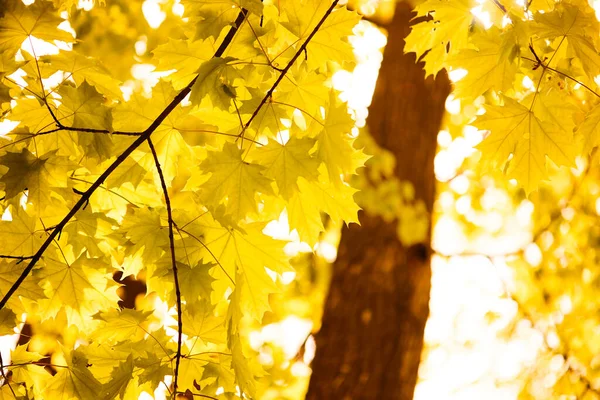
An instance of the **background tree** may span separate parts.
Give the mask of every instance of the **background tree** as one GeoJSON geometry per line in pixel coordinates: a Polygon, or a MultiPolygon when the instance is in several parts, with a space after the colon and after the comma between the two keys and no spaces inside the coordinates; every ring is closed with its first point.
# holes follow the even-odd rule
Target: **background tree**
{"type": "MultiPolygon", "coordinates": [[[[398,5],[392,21],[384,26],[388,32],[388,40],[367,122],[369,132],[376,144],[392,155],[397,162],[383,182],[363,182],[362,206],[366,209],[360,216],[361,226],[351,226],[343,230],[337,258],[333,266],[333,275],[320,330],[316,337],[317,350],[307,399],[344,398],[371,399],[376,398],[412,399],[420,361],[425,323],[427,319],[431,273],[429,265],[430,249],[429,216],[433,208],[435,181],[433,162],[437,144],[436,138],[442,121],[445,100],[450,90],[446,76],[425,80],[422,64],[417,64],[414,55],[404,55],[404,39],[409,31],[409,23],[413,15],[410,6],[406,3],[398,5]],[[383,193],[368,185],[393,187],[383,193]]],[[[380,173],[377,163],[372,171],[363,172],[366,181],[380,173]]],[[[370,164],[378,162],[377,154],[370,164]]]]}

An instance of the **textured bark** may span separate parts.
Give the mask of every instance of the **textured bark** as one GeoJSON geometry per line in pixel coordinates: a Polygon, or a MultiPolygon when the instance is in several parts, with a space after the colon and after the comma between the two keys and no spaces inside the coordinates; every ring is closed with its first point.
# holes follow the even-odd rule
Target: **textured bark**
{"type": "MultiPolygon", "coordinates": [[[[332,281],[325,307],[322,328],[316,336],[317,349],[307,399],[394,399],[409,400],[413,398],[423,342],[423,333],[429,310],[428,306],[430,286],[430,248],[428,244],[404,248],[397,239],[395,222],[390,224],[377,217],[360,213],[361,226],[353,225],[343,231],[337,259],[334,264],[332,281]]],[[[417,198],[423,199],[431,212],[434,199],[435,181],[433,163],[436,147],[436,140],[444,110],[444,104],[450,88],[446,75],[440,74],[436,80],[424,78],[423,65],[415,63],[414,54],[403,55],[404,37],[409,33],[409,21],[413,15],[407,3],[399,3],[393,20],[387,28],[389,34],[382,65],[367,123],[371,133],[378,144],[394,153],[397,159],[396,173],[399,178],[413,182],[417,198]]]]}

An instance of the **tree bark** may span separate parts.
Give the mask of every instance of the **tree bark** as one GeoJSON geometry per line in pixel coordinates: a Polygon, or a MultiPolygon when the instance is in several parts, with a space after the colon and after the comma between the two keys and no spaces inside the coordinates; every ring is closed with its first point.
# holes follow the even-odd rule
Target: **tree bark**
{"type": "MultiPolygon", "coordinates": [[[[429,313],[430,271],[430,244],[402,247],[396,233],[396,223],[386,223],[380,218],[360,212],[361,226],[353,225],[343,230],[337,258],[334,264],[331,286],[326,302],[321,330],[316,336],[317,351],[312,367],[313,371],[307,396],[308,400],[323,399],[394,399],[409,400],[413,398],[423,342],[424,327],[429,313]]],[[[423,64],[416,64],[414,54],[404,55],[404,39],[409,31],[409,21],[414,15],[406,3],[399,3],[394,18],[388,26],[388,41],[367,122],[371,134],[380,146],[393,152],[397,160],[396,175],[402,180],[410,180],[415,187],[416,197],[422,199],[431,214],[435,191],[434,160],[437,136],[443,116],[445,100],[451,89],[446,74],[440,73],[437,79],[424,79],[423,64]]]]}

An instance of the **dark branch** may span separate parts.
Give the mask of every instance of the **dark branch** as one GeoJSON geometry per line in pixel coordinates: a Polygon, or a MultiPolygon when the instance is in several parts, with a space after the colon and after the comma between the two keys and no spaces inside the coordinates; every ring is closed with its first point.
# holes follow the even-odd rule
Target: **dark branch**
{"type": "Polygon", "coordinates": [[[15,399],[17,399],[17,397],[6,375],[4,371],[4,365],[1,353],[0,354],[0,374],[2,377],[4,381],[8,386],[10,391],[15,399]]]}
{"type": "Polygon", "coordinates": [[[19,260],[19,262],[21,262],[25,260],[31,259],[35,256],[20,256],[4,255],[0,255],[0,259],[6,259],[19,260]]]}
{"type": "Polygon", "coordinates": [[[246,123],[238,136],[242,139],[244,134],[261,109],[271,96],[282,80],[298,58],[306,49],[309,43],[336,6],[339,0],[334,0],[329,8],[318,23],[293,57],[288,63],[279,76],[262,100],[257,108],[246,123]]]}
{"type": "Polygon", "coordinates": [[[177,347],[174,378],[174,387],[173,391],[177,394],[179,368],[180,364],[182,343],[182,331],[183,327],[182,320],[181,295],[179,283],[177,264],[176,260],[173,227],[175,225],[172,214],[172,208],[165,179],[163,174],[162,169],[156,150],[150,137],[149,137],[147,141],[154,159],[155,165],[159,176],[167,210],[168,220],[168,231],[170,247],[170,251],[172,267],[176,298],[177,317],[178,329],[177,347]]]}

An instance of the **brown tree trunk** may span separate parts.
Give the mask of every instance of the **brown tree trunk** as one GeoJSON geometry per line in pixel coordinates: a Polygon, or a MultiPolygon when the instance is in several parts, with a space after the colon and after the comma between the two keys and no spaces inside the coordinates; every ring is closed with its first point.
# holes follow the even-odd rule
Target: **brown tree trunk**
{"type": "MultiPolygon", "coordinates": [[[[428,314],[430,283],[430,245],[417,245],[406,248],[401,245],[396,235],[396,223],[387,223],[378,217],[361,213],[361,226],[353,225],[343,231],[337,259],[334,264],[332,281],[324,312],[322,328],[316,336],[317,352],[312,366],[313,371],[307,396],[308,400],[393,399],[409,400],[413,398],[423,342],[423,333],[428,314]]],[[[414,54],[403,54],[404,38],[409,33],[409,21],[413,16],[407,3],[399,3],[393,20],[387,28],[389,33],[388,41],[367,122],[371,134],[380,146],[393,152],[397,159],[396,173],[399,178],[413,182],[417,198],[423,199],[431,213],[434,199],[435,181],[433,163],[436,147],[436,139],[442,120],[445,100],[450,90],[448,79],[441,72],[436,80],[424,78],[423,65],[415,63],[414,54]]]]}

